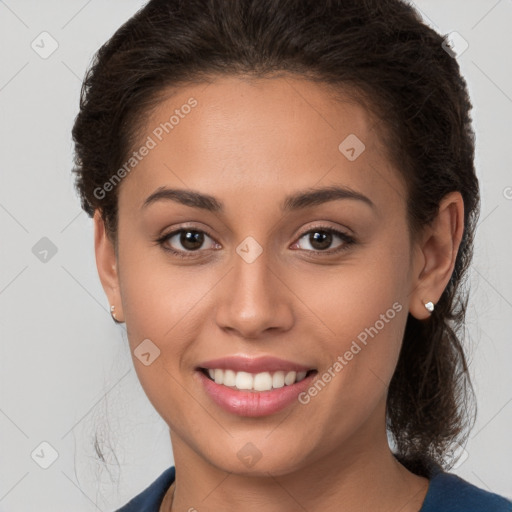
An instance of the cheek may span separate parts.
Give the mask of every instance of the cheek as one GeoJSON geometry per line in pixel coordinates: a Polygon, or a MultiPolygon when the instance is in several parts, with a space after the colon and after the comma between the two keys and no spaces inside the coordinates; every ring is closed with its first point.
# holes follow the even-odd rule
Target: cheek
{"type": "Polygon", "coordinates": [[[299,297],[307,297],[306,304],[315,314],[314,320],[321,334],[323,359],[330,372],[325,378],[334,384],[327,384],[332,391],[331,400],[337,404],[346,400],[345,406],[372,407],[381,396],[390,381],[397,363],[408,312],[407,294],[408,290],[407,281],[408,264],[406,239],[398,247],[385,242],[388,237],[382,238],[383,242],[346,260],[346,264],[333,268],[328,272],[322,269],[302,280],[299,289],[294,289],[299,297]]]}
{"type": "Polygon", "coordinates": [[[197,340],[200,336],[199,328],[205,317],[205,300],[212,285],[209,281],[191,277],[178,270],[173,270],[170,265],[148,264],[148,260],[144,261],[130,255],[120,261],[123,310],[125,317],[128,337],[134,365],[138,378],[150,402],[169,425],[174,426],[173,422],[176,417],[186,417],[185,413],[190,396],[184,392],[183,371],[190,372],[192,358],[193,340],[197,340]],[[137,356],[150,352],[150,362],[146,366],[144,359],[137,356]],[[172,411],[182,411],[181,414],[169,416],[172,411]]]}
{"type": "MultiPolygon", "coordinates": [[[[159,364],[165,365],[165,369],[175,372],[184,368],[188,371],[193,361],[197,363],[194,352],[194,340],[201,338],[201,330],[206,322],[211,321],[208,311],[212,309],[213,291],[222,275],[210,268],[192,265],[174,265],[167,259],[165,254],[159,254],[159,249],[152,247],[148,250],[141,242],[134,241],[128,245],[132,250],[119,253],[120,282],[123,310],[132,354],[143,340],[149,339],[160,349],[159,364]]],[[[138,361],[134,363],[139,366],[138,361]]]]}
{"type": "Polygon", "coordinates": [[[194,319],[196,315],[194,308],[208,292],[212,285],[206,280],[200,280],[196,277],[173,270],[169,267],[154,265],[149,266],[137,264],[127,261],[122,279],[122,291],[123,309],[129,330],[134,335],[152,338],[160,341],[173,338],[188,329],[195,323],[194,319]]]}
{"type": "Polygon", "coordinates": [[[405,302],[407,291],[407,260],[400,254],[406,254],[404,248],[390,247],[382,243],[369,250],[356,252],[348,257],[341,265],[331,267],[327,272],[325,268],[318,267],[312,272],[308,272],[294,284],[294,290],[315,313],[320,327],[324,327],[325,334],[344,340],[355,338],[361,332],[378,322],[378,326],[382,332],[391,330],[386,326],[398,323],[393,321],[401,309],[408,309],[405,302]],[[381,315],[384,315],[385,329],[382,329],[381,315]]]}

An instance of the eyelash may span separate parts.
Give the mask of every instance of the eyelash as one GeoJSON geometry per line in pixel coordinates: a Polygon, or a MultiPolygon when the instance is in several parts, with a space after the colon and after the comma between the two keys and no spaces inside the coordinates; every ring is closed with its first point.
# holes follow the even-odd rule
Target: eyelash
{"type": "MultiPolygon", "coordinates": [[[[310,229],[299,236],[297,240],[301,239],[306,235],[316,232],[324,232],[336,235],[343,240],[343,244],[337,248],[329,251],[305,250],[308,253],[318,255],[332,255],[341,253],[345,251],[357,241],[354,238],[347,234],[330,227],[324,226],[319,226],[310,229]]],[[[155,240],[156,244],[161,246],[165,251],[169,252],[175,256],[183,259],[196,257],[193,254],[201,251],[178,251],[163,244],[177,234],[184,232],[189,232],[202,233],[214,240],[212,236],[208,232],[201,229],[188,228],[181,228],[170,233],[163,235],[155,240]]]]}

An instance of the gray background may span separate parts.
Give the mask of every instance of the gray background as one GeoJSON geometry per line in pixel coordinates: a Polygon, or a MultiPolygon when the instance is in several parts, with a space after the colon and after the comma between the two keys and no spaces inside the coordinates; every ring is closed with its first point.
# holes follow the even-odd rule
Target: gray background
{"type": "MultiPolygon", "coordinates": [[[[81,210],[73,188],[71,128],[77,112],[81,80],[94,52],[145,2],[133,0],[102,1],[96,0],[0,1],[0,137],[2,151],[0,157],[0,336],[0,511],[108,511],[126,502],[173,462],[167,428],[146,399],[133,371],[124,328],[113,324],[95,269],[91,220],[81,210]],[[98,462],[93,448],[96,433],[103,448],[106,464],[98,462]],[[52,462],[53,449],[57,458],[46,470],[41,467],[52,462]],[[55,52],[47,56],[52,44],[59,44],[55,52]]],[[[477,166],[482,192],[482,212],[477,233],[476,253],[470,280],[473,294],[468,309],[467,340],[479,409],[477,424],[454,472],[483,488],[511,497],[512,421],[512,266],[512,177],[511,166],[512,74],[510,64],[512,5],[511,0],[419,0],[415,2],[427,22],[442,33],[457,31],[469,44],[469,48],[457,57],[470,88],[477,139],[477,166]]]]}

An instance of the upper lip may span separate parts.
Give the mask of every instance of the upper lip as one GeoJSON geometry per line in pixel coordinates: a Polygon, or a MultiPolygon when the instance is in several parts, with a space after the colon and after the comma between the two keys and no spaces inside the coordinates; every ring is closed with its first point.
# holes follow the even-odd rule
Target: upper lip
{"type": "Polygon", "coordinates": [[[247,356],[228,356],[203,362],[198,365],[198,368],[213,369],[230,369],[236,371],[243,371],[251,373],[271,372],[280,371],[305,371],[312,370],[312,367],[300,364],[290,361],[270,356],[255,357],[247,356]]]}

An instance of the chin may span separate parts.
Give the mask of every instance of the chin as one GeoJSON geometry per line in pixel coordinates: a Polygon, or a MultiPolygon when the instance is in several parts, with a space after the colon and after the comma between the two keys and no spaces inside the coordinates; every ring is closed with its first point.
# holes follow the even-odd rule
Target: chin
{"type": "Polygon", "coordinates": [[[267,448],[258,449],[256,445],[249,441],[241,444],[241,448],[232,447],[223,449],[222,445],[217,447],[220,448],[219,453],[210,451],[206,458],[212,465],[225,472],[243,476],[263,477],[284,475],[292,473],[307,465],[307,462],[301,457],[297,457],[299,454],[299,447],[293,446],[279,445],[279,450],[275,450],[275,445],[267,442],[267,448]],[[289,454],[294,454],[293,458],[289,454]]]}

